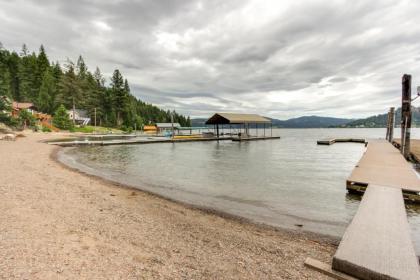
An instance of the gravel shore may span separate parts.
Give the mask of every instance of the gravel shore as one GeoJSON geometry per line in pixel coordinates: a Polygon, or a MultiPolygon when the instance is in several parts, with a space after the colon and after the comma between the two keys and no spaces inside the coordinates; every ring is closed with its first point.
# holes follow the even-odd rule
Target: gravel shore
{"type": "Polygon", "coordinates": [[[305,260],[308,256],[329,263],[336,248],[333,243],[316,235],[262,227],[198,210],[140,191],[122,187],[91,176],[87,176],[64,167],[50,157],[56,147],[38,141],[45,138],[59,137],[56,134],[28,133],[26,137],[19,138],[14,142],[0,141],[0,194],[2,201],[0,205],[0,279],[328,279],[324,275],[303,266],[305,260]]]}

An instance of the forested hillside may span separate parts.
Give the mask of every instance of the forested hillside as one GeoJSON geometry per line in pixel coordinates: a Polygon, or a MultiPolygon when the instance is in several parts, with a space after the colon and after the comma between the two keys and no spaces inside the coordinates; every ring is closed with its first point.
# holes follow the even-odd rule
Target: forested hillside
{"type": "MultiPolygon", "coordinates": [[[[359,119],[348,123],[342,126],[343,127],[366,127],[371,128],[382,127],[386,127],[387,119],[387,114],[380,114],[363,119],[359,119]]],[[[420,107],[412,107],[412,127],[419,127],[420,125],[420,107]]],[[[398,108],[395,113],[395,126],[399,126],[401,122],[401,108],[398,108]]]]}
{"type": "MultiPolygon", "coordinates": [[[[0,96],[6,96],[18,102],[33,102],[41,112],[53,114],[62,103],[68,110],[74,106],[78,109],[84,109],[88,111],[93,121],[94,117],[95,107],[98,125],[113,127],[134,127],[135,123],[139,128],[144,124],[159,122],[169,122],[171,112],[166,111],[138,99],[131,94],[128,82],[116,68],[108,84],[98,67],[92,73],[88,69],[81,55],[74,64],[70,59],[62,66],[57,62],[50,62],[42,44],[38,53],[30,52],[24,44],[20,53],[5,50],[0,42],[0,96]]],[[[174,112],[174,121],[186,126],[190,126],[190,119],[174,112]]]]}

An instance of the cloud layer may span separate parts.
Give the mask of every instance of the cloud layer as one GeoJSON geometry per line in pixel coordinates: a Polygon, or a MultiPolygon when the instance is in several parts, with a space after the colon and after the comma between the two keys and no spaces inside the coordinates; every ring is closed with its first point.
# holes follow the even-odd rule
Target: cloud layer
{"type": "Polygon", "coordinates": [[[51,59],[63,61],[68,57],[75,60],[81,53],[92,70],[97,66],[109,76],[116,67],[129,79],[134,94],[143,100],[193,116],[207,116],[216,111],[254,112],[281,119],[305,115],[360,117],[385,112],[389,106],[400,106],[401,75],[410,72],[413,76],[413,88],[420,83],[420,2],[416,0],[328,1],[289,1],[227,0],[197,1],[190,0],[110,1],[96,0],[58,1],[0,1],[0,40],[6,48],[19,50],[24,41],[32,50],[44,44],[51,59]]]}

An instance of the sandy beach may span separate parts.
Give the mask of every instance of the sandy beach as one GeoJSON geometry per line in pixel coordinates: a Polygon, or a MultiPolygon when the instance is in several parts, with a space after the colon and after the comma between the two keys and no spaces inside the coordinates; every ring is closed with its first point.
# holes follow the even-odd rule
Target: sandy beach
{"type": "Polygon", "coordinates": [[[328,279],[324,275],[304,267],[304,259],[311,257],[329,263],[336,249],[332,241],[316,235],[264,227],[194,209],[141,191],[123,187],[69,169],[56,162],[52,156],[57,148],[39,141],[46,138],[57,138],[58,134],[28,133],[26,137],[18,138],[15,142],[0,141],[0,194],[2,201],[0,205],[0,279],[328,279]]]}

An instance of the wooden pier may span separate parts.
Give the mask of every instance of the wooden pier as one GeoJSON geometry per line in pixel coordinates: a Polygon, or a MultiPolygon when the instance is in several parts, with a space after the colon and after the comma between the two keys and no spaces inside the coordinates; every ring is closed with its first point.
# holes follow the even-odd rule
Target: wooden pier
{"type": "Polygon", "coordinates": [[[263,140],[280,139],[280,137],[278,136],[258,136],[254,137],[234,137],[233,136],[232,141],[238,142],[251,141],[263,140]]]}
{"type": "Polygon", "coordinates": [[[384,140],[369,141],[366,151],[347,181],[347,189],[352,192],[354,187],[363,186],[365,192],[357,212],[347,229],[333,258],[331,269],[325,269],[325,265],[309,258],[305,264],[338,279],[352,279],[345,276],[349,275],[360,279],[420,279],[419,262],[415,254],[403,199],[407,194],[418,197],[420,193],[420,180],[412,167],[392,144],[384,140]]]}
{"type": "Polygon", "coordinates": [[[366,142],[366,140],[365,139],[349,138],[330,138],[332,139],[328,139],[318,140],[317,143],[319,145],[331,145],[335,143],[361,143],[365,144],[366,142]]]}
{"type": "Polygon", "coordinates": [[[130,139],[118,140],[106,140],[102,141],[96,140],[83,140],[48,142],[49,144],[56,145],[64,147],[81,146],[100,146],[123,145],[140,145],[145,144],[168,143],[174,143],[197,142],[224,141],[254,141],[259,140],[280,139],[280,137],[250,137],[244,138],[232,137],[228,137],[198,138],[199,137],[191,138],[179,138],[171,139],[173,138],[155,137],[139,137],[130,139]]]}

